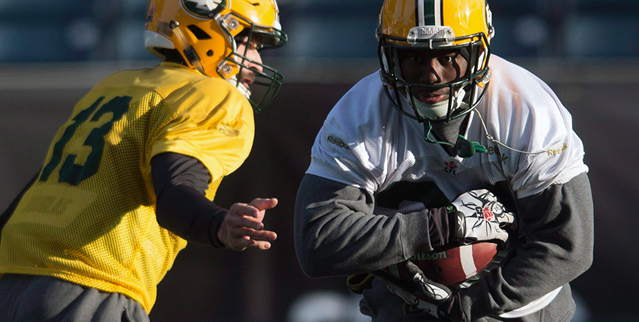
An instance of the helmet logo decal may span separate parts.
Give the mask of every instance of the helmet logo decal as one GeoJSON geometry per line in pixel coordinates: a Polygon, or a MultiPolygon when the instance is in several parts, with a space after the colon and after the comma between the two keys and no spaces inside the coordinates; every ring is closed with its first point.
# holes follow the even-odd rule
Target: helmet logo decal
{"type": "Polygon", "coordinates": [[[209,18],[209,13],[216,9],[220,6],[227,7],[227,0],[182,0],[183,7],[185,8],[187,12],[199,17],[209,18]]]}
{"type": "Polygon", "coordinates": [[[155,3],[154,5],[153,3],[149,8],[147,15],[147,17],[145,21],[146,24],[152,23],[153,21],[153,17],[155,13],[156,9],[155,3]]]}

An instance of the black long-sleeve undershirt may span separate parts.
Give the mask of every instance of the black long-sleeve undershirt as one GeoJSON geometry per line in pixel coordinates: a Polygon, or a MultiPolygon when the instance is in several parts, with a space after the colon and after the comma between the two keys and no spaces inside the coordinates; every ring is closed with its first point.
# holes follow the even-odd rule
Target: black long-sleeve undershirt
{"type": "Polygon", "coordinates": [[[211,177],[207,169],[199,160],[185,155],[174,153],[163,153],[154,157],[151,161],[153,184],[157,200],[156,205],[156,214],[158,223],[164,228],[172,232],[190,242],[212,245],[216,247],[225,247],[217,238],[217,231],[228,210],[218,206],[205,197],[205,192],[208,188],[208,183],[211,177]]]}

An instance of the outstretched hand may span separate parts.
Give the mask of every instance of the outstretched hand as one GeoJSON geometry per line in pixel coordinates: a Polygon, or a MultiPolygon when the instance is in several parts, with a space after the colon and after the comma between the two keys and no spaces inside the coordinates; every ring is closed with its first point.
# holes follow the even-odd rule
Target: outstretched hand
{"type": "Polygon", "coordinates": [[[250,204],[236,203],[231,206],[230,211],[221,222],[217,234],[218,240],[227,247],[233,250],[242,251],[248,248],[256,248],[262,250],[268,250],[271,246],[271,242],[277,239],[277,234],[272,231],[264,230],[263,220],[267,209],[273,209],[279,201],[275,198],[270,198],[266,199],[258,198],[253,200],[250,204]]]}

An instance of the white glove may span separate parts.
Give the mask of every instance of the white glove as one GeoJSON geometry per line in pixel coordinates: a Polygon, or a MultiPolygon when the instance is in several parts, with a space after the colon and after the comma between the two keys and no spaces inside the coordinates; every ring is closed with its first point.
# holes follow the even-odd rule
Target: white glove
{"type": "Polygon", "coordinates": [[[452,293],[450,289],[444,285],[440,284],[428,279],[414,263],[407,261],[405,268],[409,277],[411,275],[412,283],[408,284],[400,282],[395,278],[383,270],[379,270],[371,273],[376,277],[382,281],[388,287],[389,291],[403,299],[407,304],[420,309],[436,317],[439,317],[439,306],[445,303],[450,297],[452,293]]]}
{"type": "Polygon", "coordinates": [[[508,239],[508,233],[505,228],[514,228],[515,222],[515,217],[513,213],[507,212],[503,204],[498,201],[495,195],[485,189],[479,189],[466,192],[457,197],[451,204],[457,213],[453,218],[457,221],[453,224],[456,229],[454,234],[456,238],[466,243],[471,243],[481,241],[499,240],[505,243],[508,239]]]}
{"type": "Polygon", "coordinates": [[[419,309],[439,319],[447,321],[466,321],[460,305],[459,294],[454,294],[449,288],[442,284],[434,282],[426,277],[419,267],[410,261],[407,261],[405,266],[402,266],[406,274],[411,277],[412,283],[408,284],[398,280],[382,269],[372,273],[376,277],[382,281],[388,288],[390,292],[400,297],[413,308],[419,309]]]}

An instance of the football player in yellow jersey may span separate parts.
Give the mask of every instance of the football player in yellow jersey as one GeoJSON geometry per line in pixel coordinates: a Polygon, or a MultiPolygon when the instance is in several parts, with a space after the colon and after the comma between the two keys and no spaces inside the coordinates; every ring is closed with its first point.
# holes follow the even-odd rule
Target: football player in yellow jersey
{"type": "Polygon", "coordinates": [[[276,198],[258,198],[248,203],[235,203],[227,211],[212,202],[222,178],[236,170],[249,154],[254,138],[254,112],[269,104],[278,91],[282,80],[281,74],[261,62],[260,50],[281,47],[287,40],[279,21],[279,10],[275,0],[151,0],[146,18],[145,45],[153,53],[165,60],[155,68],[119,72],[104,79],[77,103],[69,119],[56,134],[40,171],[1,217],[0,268],[0,321],[146,321],[156,299],[156,287],[171,267],[179,251],[190,241],[241,251],[248,248],[269,249],[277,235],[264,228],[265,211],[276,206],[276,198]]]}

